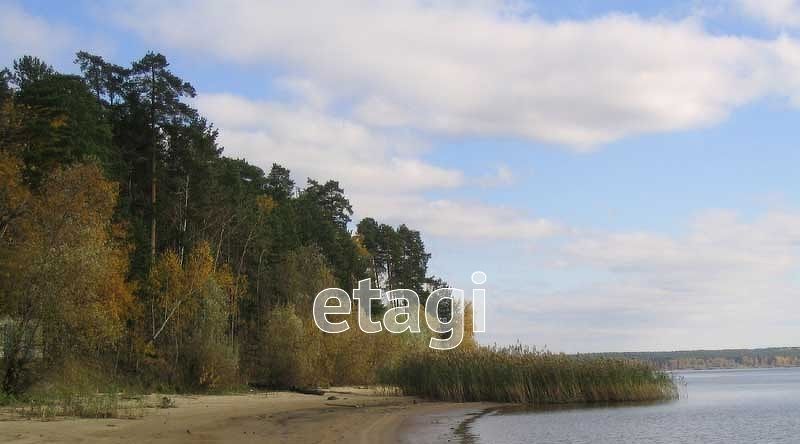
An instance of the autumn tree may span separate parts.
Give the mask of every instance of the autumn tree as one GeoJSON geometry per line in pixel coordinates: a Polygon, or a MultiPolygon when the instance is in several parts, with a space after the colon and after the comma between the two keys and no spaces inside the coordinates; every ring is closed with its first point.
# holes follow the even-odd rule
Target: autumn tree
{"type": "Polygon", "coordinates": [[[165,376],[174,384],[185,387],[214,387],[235,378],[237,365],[234,348],[228,340],[228,320],[236,309],[229,302],[236,285],[235,279],[228,268],[216,269],[209,245],[203,242],[193,249],[183,263],[175,251],[168,251],[161,255],[151,269],[147,282],[147,292],[151,295],[150,314],[150,340],[163,363],[163,367],[169,373],[165,376]]]}
{"type": "MultiPolygon", "coordinates": [[[[101,168],[94,163],[55,170],[31,196],[13,222],[7,226],[3,255],[0,259],[0,272],[4,276],[2,289],[2,310],[12,321],[5,348],[3,389],[10,393],[24,388],[28,367],[36,353],[41,353],[45,367],[54,367],[65,359],[95,357],[115,346],[123,335],[125,321],[133,309],[132,289],[127,280],[127,250],[121,238],[119,228],[112,223],[117,191],[116,185],[104,178],[101,168]]],[[[8,190],[16,190],[17,197],[5,197],[4,208],[12,207],[25,193],[20,187],[20,172],[6,156],[3,182],[10,185],[8,190]]]]}

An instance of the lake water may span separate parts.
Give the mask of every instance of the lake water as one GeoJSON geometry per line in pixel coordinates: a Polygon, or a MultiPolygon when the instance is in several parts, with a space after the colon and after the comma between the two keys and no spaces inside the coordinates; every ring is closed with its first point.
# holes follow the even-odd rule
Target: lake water
{"type": "Polygon", "coordinates": [[[758,369],[678,372],[686,384],[681,390],[681,400],[648,405],[604,407],[581,407],[529,410],[500,410],[475,417],[464,424],[462,440],[469,443],[515,444],[520,443],[551,444],[619,444],[642,443],[666,444],[679,443],[695,444],[782,443],[800,443],[800,368],[786,369],[758,369]]]}

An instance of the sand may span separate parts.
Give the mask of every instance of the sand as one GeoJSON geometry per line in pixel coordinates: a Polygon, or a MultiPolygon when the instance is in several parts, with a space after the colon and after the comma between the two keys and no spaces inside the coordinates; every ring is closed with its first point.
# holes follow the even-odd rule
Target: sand
{"type": "Polygon", "coordinates": [[[0,420],[0,442],[5,443],[219,443],[238,442],[281,443],[414,443],[457,441],[452,434],[464,415],[485,408],[480,404],[459,404],[426,402],[411,397],[383,395],[368,389],[338,388],[326,392],[323,396],[281,392],[232,395],[173,396],[175,408],[146,408],[142,417],[134,419],[86,419],[60,418],[45,420],[19,419],[6,414],[0,420]]]}

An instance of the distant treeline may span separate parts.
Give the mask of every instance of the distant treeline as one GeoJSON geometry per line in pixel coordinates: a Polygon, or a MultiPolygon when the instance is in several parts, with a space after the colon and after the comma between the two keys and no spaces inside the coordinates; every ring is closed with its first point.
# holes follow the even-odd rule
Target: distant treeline
{"type": "Polygon", "coordinates": [[[657,368],[665,370],[704,369],[758,368],[781,367],[789,367],[800,366],[800,347],[786,347],[782,348],[744,349],[709,350],[654,352],[636,352],[589,354],[593,356],[618,357],[639,360],[653,363],[657,368]]]}
{"type": "Polygon", "coordinates": [[[352,206],[336,180],[295,182],[289,170],[275,163],[267,172],[243,159],[226,157],[217,139],[218,131],[186,100],[195,96],[195,87],[172,72],[165,56],[151,52],[123,67],[96,55],[79,51],[75,61],[82,75],[63,74],[36,57],[24,56],[0,72],[0,394],[21,395],[34,388],[90,382],[166,390],[215,390],[251,382],[279,387],[373,382],[376,370],[408,348],[425,347],[425,338],[384,334],[323,336],[311,323],[311,302],[318,291],[327,287],[354,288],[360,279],[371,278],[378,289],[415,289],[422,299],[445,282],[428,274],[429,257],[419,232],[404,225],[388,226],[368,217],[354,225],[352,206]]]}

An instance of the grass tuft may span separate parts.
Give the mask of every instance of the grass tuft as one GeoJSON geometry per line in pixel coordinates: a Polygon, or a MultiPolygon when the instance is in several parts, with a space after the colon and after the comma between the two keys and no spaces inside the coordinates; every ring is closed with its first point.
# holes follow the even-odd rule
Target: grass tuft
{"type": "Polygon", "coordinates": [[[115,393],[94,393],[90,394],[68,393],[62,393],[57,395],[43,398],[30,398],[26,401],[17,403],[13,407],[14,412],[24,417],[35,419],[48,419],[58,417],[101,418],[135,418],[143,416],[145,406],[142,398],[124,398],[115,393]]]}

